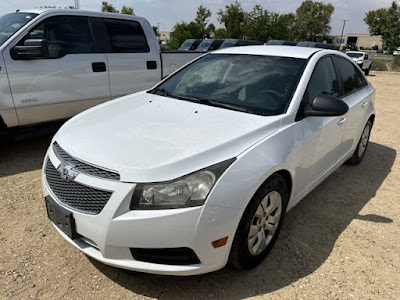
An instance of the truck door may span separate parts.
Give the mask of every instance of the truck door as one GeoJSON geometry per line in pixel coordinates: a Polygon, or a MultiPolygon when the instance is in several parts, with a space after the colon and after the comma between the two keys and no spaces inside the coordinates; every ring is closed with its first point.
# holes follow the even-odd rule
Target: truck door
{"type": "Polygon", "coordinates": [[[151,28],[150,25],[144,26],[138,21],[134,20],[102,18],[105,32],[104,36],[108,36],[110,48],[107,54],[107,58],[109,70],[111,97],[115,98],[143,90],[150,88],[161,80],[161,69],[159,48],[156,43],[156,39],[147,39],[146,36],[154,36],[154,32],[145,32],[144,30],[151,28]]]}
{"type": "Polygon", "coordinates": [[[68,118],[90,107],[111,99],[107,67],[106,55],[100,52],[93,38],[91,25],[88,17],[67,15],[69,16],[55,16],[46,18],[32,28],[21,38],[12,43],[4,53],[4,58],[8,74],[11,89],[20,125],[25,125],[68,118]],[[48,57],[32,59],[18,56],[13,50],[15,45],[23,46],[27,40],[43,39],[48,41],[48,57]]]}

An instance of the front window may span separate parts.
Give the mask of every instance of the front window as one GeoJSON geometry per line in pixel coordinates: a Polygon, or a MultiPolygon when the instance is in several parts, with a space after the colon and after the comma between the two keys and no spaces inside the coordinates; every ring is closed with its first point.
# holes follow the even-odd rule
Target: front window
{"type": "Polygon", "coordinates": [[[180,71],[155,88],[152,92],[161,95],[194,102],[262,115],[276,115],[285,113],[306,63],[304,59],[268,56],[225,54],[209,54],[197,60],[180,71]]]}
{"type": "Polygon", "coordinates": [[[4,15],[0,17],[0,46],[4,44],[10,37],[22,27],[30,21],[37,16],[37,14],[31,13],[21,13],[17,12],[19,13],[12,13],[4,15]]]}

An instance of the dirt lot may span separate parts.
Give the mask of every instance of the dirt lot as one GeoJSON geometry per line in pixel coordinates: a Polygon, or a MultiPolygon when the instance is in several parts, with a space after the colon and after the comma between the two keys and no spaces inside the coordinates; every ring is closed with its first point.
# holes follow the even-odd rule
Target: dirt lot
{"type": "Polygon", "coordinates": [[[240,299],[249,297],[275,299],[400,299],[400,198],[398,194],[400,186],[400,164],[396,154],[400,149],[400,75],[374,72],[369,78],[377,90],[376,106],[377,116],[368,151],[362,164],[357,167],[343,166],[290,212],[277,243],[268,258],[256,269],[248,271],[238,271],[228,267],[215,273],[186,278],[164,277],[125,271],[106,266],[89,259],[60,237],[46,218],[41,191],[40,169],[43,157],[50,140],[50,136],[21,141],[13,145],[3,146],[0,150],[0,299],[138,299],[147,298],[176,299],[219,298],[240,299]]]}

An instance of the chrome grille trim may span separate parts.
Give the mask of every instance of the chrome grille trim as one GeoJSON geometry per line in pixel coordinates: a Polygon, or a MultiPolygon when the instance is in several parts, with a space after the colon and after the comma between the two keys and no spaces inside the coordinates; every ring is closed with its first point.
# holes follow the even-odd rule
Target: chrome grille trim
{"type": "Polygon", "coordinates": [[[89,164],[81,161],[73,157],[66,152],[59,146],[56,141],[53,145],[53,150],[56,155],[61,162],[66,162],[72,166],[76,170],[82,173],[92,176],[104,179],[113,180],[117,181],[120,180],[120,175],[116,172],[103,169],[89,164]]]}
{"type": "Polygon", "coordinates": [[[72,209],[89,214],[99,214],[112,196],[112,192],[100,190],[86,186],[77,182],[63,179],[57,169],[53,165],[49,158],[47,159],[45,167],[45,177],[47,184],[51,191],[56,197],[57,200],[72,209]]]}

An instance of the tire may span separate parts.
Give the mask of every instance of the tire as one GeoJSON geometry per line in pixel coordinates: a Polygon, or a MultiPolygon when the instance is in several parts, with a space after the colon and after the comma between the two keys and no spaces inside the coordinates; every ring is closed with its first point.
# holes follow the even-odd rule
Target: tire
{"type": "Polygon", "coordinates": [[[368,76],[370,72],[370,68],[372,67],[370,67],[364,71],[366,77],[367,76],[368,76]]]}
{"type": "Polygon", "coordinates": [[[363,130],[362,134],[355,150],[351,158],[347,161],[346,160],[346,164],[351,165],[356,165],[360,164],[364,156],[367,149],[369,142],[370,133],[372,128],[372,121],[370,120],[369,119],[363,130]]]}
{"type": "Polygon", "coordinates": [[[270,252],[278,236],[283,223],[288,202],[288,188],[285,181],[281,175],[274,174],[266,181],[253,197],[246,209],[238,226],[232,246],[229,259],[229,264],[238,269],[251,269],[258,265],[270,252]],[[267,209],[259,210],[265,207],[267,209]]]}

